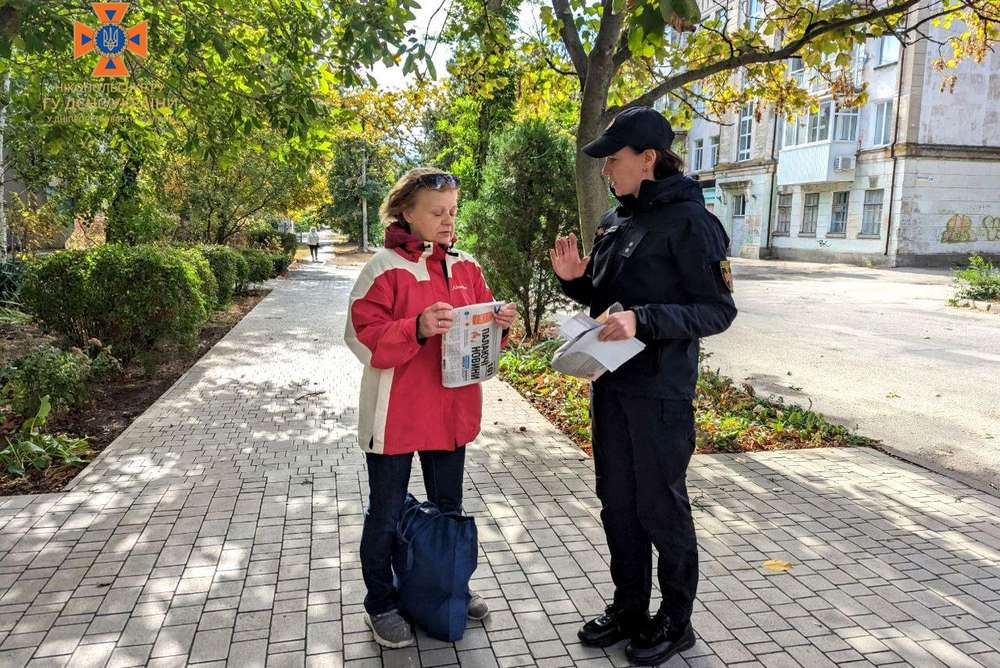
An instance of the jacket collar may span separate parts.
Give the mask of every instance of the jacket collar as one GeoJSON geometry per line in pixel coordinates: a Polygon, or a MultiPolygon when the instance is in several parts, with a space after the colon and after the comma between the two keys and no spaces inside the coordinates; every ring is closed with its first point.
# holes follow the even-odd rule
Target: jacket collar
{"type": "Polygon", "coordinates": [[[413,234],[405,223],[394,222],[386,229],[385,238],[385,248],[394,250],[401,255],[412,261],[418,261],[421,257],[440,260],[444,258],[447,250],[443,245],[426,242],[413,234]]]}
{"type": "Polygon", "coordinates": [[[693,201],[703,205],[704,201],[700,184],[696,181],[680,173],[676,173],[663,179],[657,180],[643,180],[637,195],[618,195],[612,191],[619,203],[618,214],[625,216],[636,213],[648,211],[660,205],[683,201],[693,201]]]}

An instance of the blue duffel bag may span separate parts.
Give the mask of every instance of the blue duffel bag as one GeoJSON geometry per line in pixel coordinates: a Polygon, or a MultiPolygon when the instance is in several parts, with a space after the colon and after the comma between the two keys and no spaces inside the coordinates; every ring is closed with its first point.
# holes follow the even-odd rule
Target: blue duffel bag
{"type": "Polygon", "coordinates": [[[474,519],[459,512],[443,512],[430,501],[418,502],[411,494],[407,494],[403,513],[397,528],[397,535],[392,558],[401,611],[434,638],[449,642],[460,640],[464,634],[470,597],[468,584],[477,566],[477,532],[474,519]]]}

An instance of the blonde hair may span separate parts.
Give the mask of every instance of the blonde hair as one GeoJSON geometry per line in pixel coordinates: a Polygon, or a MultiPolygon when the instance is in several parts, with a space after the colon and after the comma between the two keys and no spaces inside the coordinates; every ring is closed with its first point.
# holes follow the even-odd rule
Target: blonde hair
{"type": "Polygon", "coordinates": [[[379,215],[382,223],[386,228],[395,223],[406,223],[403,216],[403,211],[412,204],[415,196],[423,187],[415,184],[419,178],[429,175],[447,175],[448,172],[432,167],[416,167],[406,172],[392,187],[380,206],[379,215]]]}

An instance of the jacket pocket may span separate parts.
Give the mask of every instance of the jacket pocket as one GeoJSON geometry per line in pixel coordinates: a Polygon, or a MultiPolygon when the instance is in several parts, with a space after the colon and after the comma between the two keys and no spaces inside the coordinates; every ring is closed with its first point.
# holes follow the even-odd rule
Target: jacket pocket
{"type": "Polygon", "coordinates": [[[625,258],[630,258],[638,247],[647,233],[647,229],[640,229],[633,228],[628,231],[620,242],[621,246],[618,254],[625,258]]]}

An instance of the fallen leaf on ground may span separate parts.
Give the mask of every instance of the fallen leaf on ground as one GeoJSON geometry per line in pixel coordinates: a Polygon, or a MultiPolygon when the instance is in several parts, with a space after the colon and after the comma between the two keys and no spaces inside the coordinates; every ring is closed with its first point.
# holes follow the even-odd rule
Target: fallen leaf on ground
{"type": "Polygon", "coordinates": [[[766,561],[762,564],[765,569],[775,572],[787,572],[792,568],[793,564],[783,560],[772,559],[766,561]]]}

